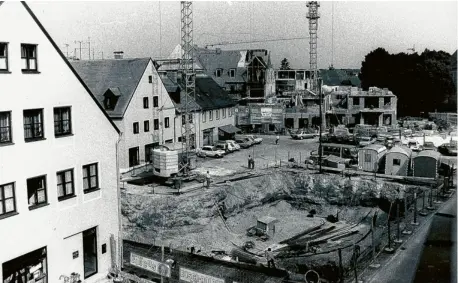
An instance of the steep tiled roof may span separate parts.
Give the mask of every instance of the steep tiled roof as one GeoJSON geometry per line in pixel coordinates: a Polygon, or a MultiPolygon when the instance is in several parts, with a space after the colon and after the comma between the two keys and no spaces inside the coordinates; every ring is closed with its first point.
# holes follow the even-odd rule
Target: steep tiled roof
{"type": "Polygon", "coordinates": [[[113,110],[107,110],[108,115],[113,118],[122,118],[136,89],[139,82],[143,75],[150,60],[150,58],[135,58],[133,59],[121,59],[99,60],[88,60],[71,62],[72,65],[90,89],[100,103],[103,105],[104,98],[103,94],[110,88],[119,89],[120,95],[115,107],[113,110]]]}
{"type": "Polygon", "coordinates": [[[227,83],[242,83],[246,81],[245,73],[246,67],[238,62],[245,61],[246,51],[234,50],[226,51],[228,50],[213,50],[200,48],[195,51],[196,58],[200,61],[203,67],[206,71],[208,75],[212,76],[220,85],[223,81],[227,83]],[[216,77],[216,69],[223,69],[223,77],[216,77]],[[229,77],[227,72],[230,72],[230,69],[236,69],[235,77],[229,77]]]}
{"type": "MultiPolygon", "coordinates": [[[[217,84],[212,78],[208,76],[203,74],[198,74],[195,79],[196,100],[195,101],[198,108],[204,110],[208,110],[229,107],[235,106],[236,102],[229,97],[228,93],[217,84]]],[[[177,88],[184,89],[184,86],[180,85],[180,83],[176,83],[169,78],[166,77],[162,79],[165,85],[168,92],[176,92],[177,88]]],[[[184,93],[185,92],[181,91],[181,106],[184,101],[184,93]]],[[[175,105],[180,106],[180,103],[175,105]]],[[[191,106],[193,106],[194,101],[191,106]]],[[[188,99],[192,99],[188,97],[188,99]]]]}

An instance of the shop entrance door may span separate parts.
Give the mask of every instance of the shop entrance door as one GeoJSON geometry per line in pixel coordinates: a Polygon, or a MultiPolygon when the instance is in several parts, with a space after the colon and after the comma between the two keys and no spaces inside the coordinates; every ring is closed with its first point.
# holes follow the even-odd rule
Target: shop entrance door
{"type": "Polygon", "coordinates": [[[84,279],[85,279],[97,273],[98,269],[97,268],[98,261],[97,260],[97,234],[96,227],[92,228],[83,232],[83,249],[84,259],[83,257],[84,263],[84,279]]]}

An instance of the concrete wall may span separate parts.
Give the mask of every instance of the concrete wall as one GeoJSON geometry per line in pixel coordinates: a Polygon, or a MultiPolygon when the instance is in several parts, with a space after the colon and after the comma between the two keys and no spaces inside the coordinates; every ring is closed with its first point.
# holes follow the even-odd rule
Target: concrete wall
{"type": "Polygon", "coordinates": [[[117,236],[118,225],[116,155],[116,143],[118,135],[108,120],[68,67],[20,2],[4,2],[0,7],[0,41],[8,42],[9,66],[10,73],[0,75],[0,111],[11,111],[13,144],[0,147],[0,185],[13,182],[15,186],[16,208],[17,214],[10,217],[0,219],[0,278],[3,278],[1,263],[5,262],[43,247],[47,248],[48,272],[48,282],[58,282],[59,275],[77,272],[83,276],[83,245],[81,232],[97,226],[98,274],[83,281],[90,283],[105,276],[111,262],[110,234],[117,236]],[[45,140],[30,142],[24,142],[23,117],[23,109],[43,108],[45,140]],[[40,175],[46,175],[46,189],[48,205],[29,211],[26,179],[40,175]],[[53,108],[58,106],[71,106],[72,135],[56,138],[54,134],[53,108]],[[56,171],[74,169],[74,186],[76,197],[62,201],[57,200],[57,182],[56,171]],[[22,74],[21,69],[21,43],[37,44],[38,74],[22,74]],[[82,165],[98,162],[100,190],[83,194],[82,165]],[[101,244],[107,244],[107,252],[102,255],[101,244]],[[79,257],[73,260],[72,256],[73,251],[79,251],[79,257]]]}

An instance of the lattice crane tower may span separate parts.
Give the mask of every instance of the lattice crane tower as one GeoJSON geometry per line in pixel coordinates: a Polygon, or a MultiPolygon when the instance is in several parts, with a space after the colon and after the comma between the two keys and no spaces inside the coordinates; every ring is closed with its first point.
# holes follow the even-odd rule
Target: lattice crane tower
{"type": "Polygon", "coordinates": [[[312,89],[317,90],[318,85],[317,82],[318,75],[317,64],[317,40],[318,20],[320,16],[318,12],[320,5],[317,1],[308,1],[306,5],[308,7],[308,11],[306,17],[309,21],[309,30],[310,42],[309,40],[310,48],[309,52],[310,54],[310,70],[313,74],[312,85],[312,89]]]}
{"type": "Polygon", "coordinates": [[[182,110],[183,112],[184,118],[182,118],[182,135],[183,165],[181,169],[186,173],[189,165],[191,147],[194,146],[195,134],[193,139],[194,127],[193,119],[195,110],[191,105],[194,100],[195,102],[195,74],[193,60],[194,56],[193,33],[193,26],[192,1],[181,1],[181,52],[182,56],[180,61],[181,81],[184,88],[184,101],[181,102],[183,106],[182,110]]]}

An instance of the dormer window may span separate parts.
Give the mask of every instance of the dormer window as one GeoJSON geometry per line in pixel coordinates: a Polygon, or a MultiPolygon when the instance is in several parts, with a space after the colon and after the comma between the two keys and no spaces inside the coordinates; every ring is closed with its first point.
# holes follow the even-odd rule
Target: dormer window
{"type": "Polygon", "coordinates": [[[104,94],[104,106],[105,110],[114,110],[119,97],[121,96],[121,92],[120,92],[119,88],[115,87],[117,88],[109,88],[104,94]]]}
{"type": "Polygon", "coordinates": [[[222,69],[216,69],[216,74],[215,72],[216,77],[221,77],[222,73],[222,69]]]}

